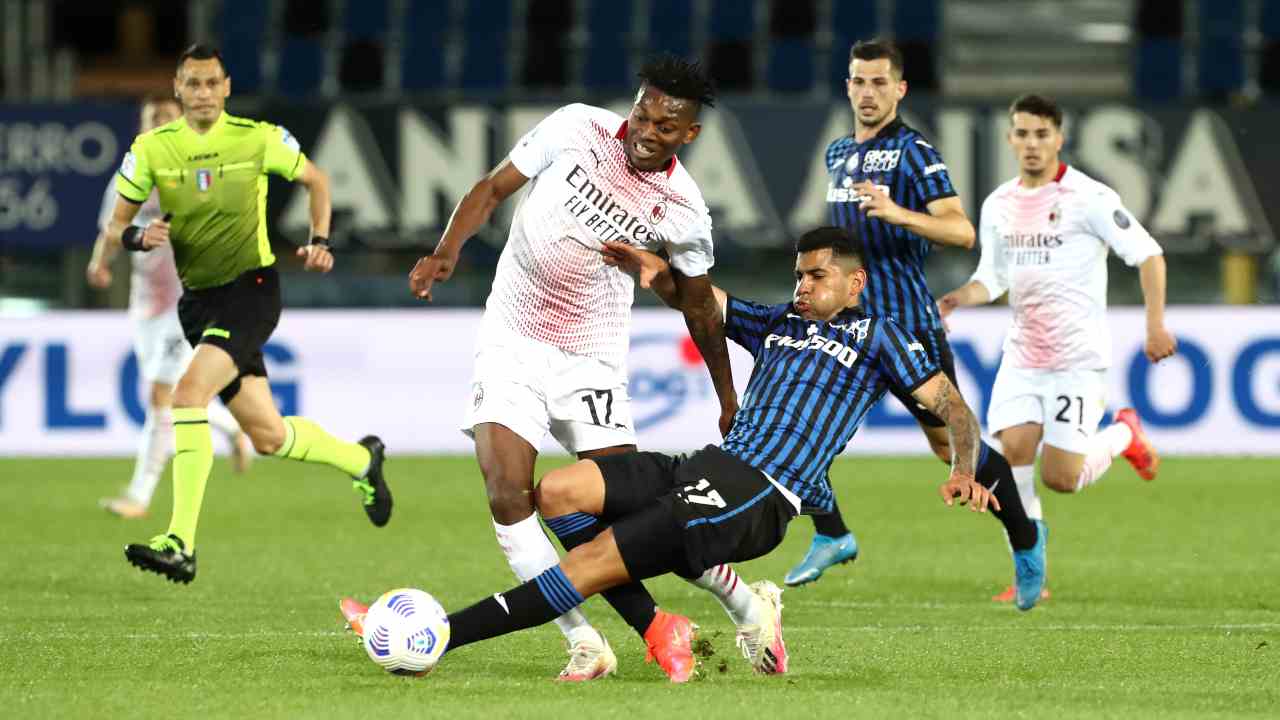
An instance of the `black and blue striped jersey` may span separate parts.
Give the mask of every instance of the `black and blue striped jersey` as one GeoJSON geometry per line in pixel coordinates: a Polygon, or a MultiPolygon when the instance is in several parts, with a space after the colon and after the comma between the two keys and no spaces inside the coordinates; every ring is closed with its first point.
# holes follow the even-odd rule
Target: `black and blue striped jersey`
{"type": "Polygon", "coordinates": [[[926,282],[924,265],[931,248],[928,240],[901,227],[864,216],[860,209],[860,198],[852,185],[865,180],[881,187],[896,204],[913,211],[927,212],[928,202],[956,195],[948,170],[937,150],[917,131],[895,119],[870,140],[860,143],[851,136],[842,137],[830,143],[826,151],[826,165],[829,175],[827,199],[830,224],[857,230],[865,246],[868,281],[860,302],[872,317],[889,318],[912,333],[941,328],[934,301],[926,282]]]}
{"type": "Polygon", "coordinates": [[[868,316],[859,306],[844,311],[829,322],[805,320],[790,304],[762,305],[730,297],[726,305],[725,336],[750,351],[756,360],[740,409],[721,449],[766,473],[800,497],[807,509],[830,512],[834,500],[827,476],[830,464],[858,429],[868,411],[892,385],[912,392],[939,371],[922,344],[890,320],[868,316]]]}

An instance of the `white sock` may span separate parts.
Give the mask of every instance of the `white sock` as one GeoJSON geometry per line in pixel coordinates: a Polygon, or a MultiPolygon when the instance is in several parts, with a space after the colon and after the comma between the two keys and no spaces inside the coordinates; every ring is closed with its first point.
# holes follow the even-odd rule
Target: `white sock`
{"type": "Polygon", "coordinates": [[[1043,515],[1041,501],[1037,494],[1034,473],[1034,465],[1024,465],[1020,466],[1011,466],[1012,474],[1015,481],[1020,498],[1028,518],[1035,520],[1043,520],[1043,515]]]}
{"type": "MultiPolygon", "coordinates": [[[[494,522],[495,534],[513,572],[521,582],[527,582],[560,563],[559,556],[544,532],[536,513],[512,525],[504,525],[494,522]]],[[[575,608],[555,619],[555,623],[571,643],[585,632],[596,633],[579,609],[575,608]]]]}
{"type": "Polygon", "coordinates": [[[128,498],[144,507],[149,505],[160,477],[174,449],[172,414],[171,408],[166,406],[162,408],[149,408],[140,435],[135,461],[134,473],[126,492],[128,498]]]}
{"type": "Polygon", "coordinates": [[[1113,423],[1103,430],[1098,432],[1095,438],[1100,439],[1107,443],[1110,454],[1113,458],[1124,452],[1133,441],[1133,433],[1129,426],[1123,423],[1113,423]]]}
{"type": "Polygon", "coordinates": [[[228,442],[233,442],[235,438],[241,429],[234,417],[226,407],[220,402],[212,402],[208,408],[208,421],[210,426],[224,435],[228,442]]]}
{"type": "Polygon", "coordinates": [[[729,564],[724,564],[710,568],[698,578],[690,581],[693,585],[709,591],[713,594],[736,625],[751,625],[758,624],[759,620],[754,601],[754,595],[729,564]]]}
{"type": "Polygon", "coordinates": [[[1077,492],[1090,485],[1096,483],[1110,466],[1113,458],[1123,452],[1132,441],[1133,436],[1130,427],[1122,423],[1114,423],[1096,434],[1093,438],[1076,485],[1077,492]]]}

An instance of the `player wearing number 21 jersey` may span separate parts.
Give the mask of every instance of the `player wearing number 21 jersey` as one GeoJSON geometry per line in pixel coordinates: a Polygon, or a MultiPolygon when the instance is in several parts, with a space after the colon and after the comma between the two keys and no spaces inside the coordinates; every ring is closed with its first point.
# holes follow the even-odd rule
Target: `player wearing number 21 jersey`
{"type": "Polygon", "coordinates": [[[1042,507],[1035,490],[1033,462],[1042,441],[1041,476],[1047,486],[1059,492],[1073,493],[1099,481],[1115,456],[1123,454],[1145,480],[1154,479],[1159,460],[1146,438],[1133,408],[1118,411],[1115,423],[1097,430],[1106,406],[1105,372],[1111,363],[1111,340],[1106,318],[1107,254],[1112,250],[1129,266],[1138,267],[1147,310],[1146,354],[1153,363],[1173,354],[1177,343],[1164,327],[1165,265],[1160,247],[1110,188],[1060,160],[1062,113],[1050,99],[1028,94],[1011,105],[1009,142],[1020,164],[1020,175],[999,186],[983,203],[980,221],[981,260],[970,282],[939,300],[944,316],[959,306],[991,302],[1007,292],[1014,316],[993,390],[988,419],[989,430],[1001,441],[1029,516],[1042,521],[1042,507]]]}

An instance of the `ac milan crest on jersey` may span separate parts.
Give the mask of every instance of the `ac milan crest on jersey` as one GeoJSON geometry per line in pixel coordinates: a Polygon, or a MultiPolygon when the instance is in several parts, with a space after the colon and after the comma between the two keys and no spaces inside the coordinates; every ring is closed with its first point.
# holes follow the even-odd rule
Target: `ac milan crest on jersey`
{"type": "Polygon", "coordinates": [[[196,184],[199,191],[206,192],[210,189],[212,182],[212,172],[207,169],[198,169],[196,172],[196,184]]]}
{"type": "Polygon", "coordinates": [[[660,201],[651,209],[650,216],[651,223],[656,224],[661,222],[665,218],[667,210],[665,202],[660,201]]]}

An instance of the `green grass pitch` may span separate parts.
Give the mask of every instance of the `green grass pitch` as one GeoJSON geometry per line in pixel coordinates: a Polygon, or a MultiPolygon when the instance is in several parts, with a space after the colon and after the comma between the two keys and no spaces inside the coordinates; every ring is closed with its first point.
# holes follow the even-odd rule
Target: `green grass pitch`
{"type": "MultiPolygon", "coordinates": [[[[461,649],[423,679],[393,677],[376,668],[344,630],[335,603],[345,593],[368,599],[395,586],[420,586],[454,610],[514,584],[493,537],[478,471],[472,458],[391,458],[386,469],[397,501],[391,524],[380,531],[368,523],[348,482],[333,471],[270,459],[260,460],[248,476],[234,476],[220,459],[208,486],[199,538],[199,574],[192,586],[178,587],[126,565],[121,547],[164,529],[171,499],[165,480],[149,519],[124,522],[97,509],[96,499],[117,490],[131,469],[127,460],[0,460],[0,485],[6,492],[0,515],[0,712],[4,717],[205,718],[849,717],[1276,717],[1280,712],[1280,463],[1258,459],[1167,459],[1159,481],[1143,484],[1122,462],[1098,485],[1075,497],[1043,493],[1050,527],[1049,574],[1053,598],[1028,614],[988,602],[1012,572],[1003,535],[994,519],[942,506],[934,492],[945,468],[927,459],[841,459],[832,471],[842,504],[863,548],[861,559],[783,597],[792,673],[784,677],[755,677],[734,650],[732,627],[711,597],[674,578],[649,582],[663,606],[692,616],[716,649],[696,682],[676,688],[643,659],[643,645],[599,598],[584,606],[620,655],[620,676],[579,687],[551,682],[566,659],[558,632],[551,625],[461,649]]],[[[747,580],[780,578],[807,546],[811,525],[801,518],[774,555],[738,567],[747,580]]]]}

